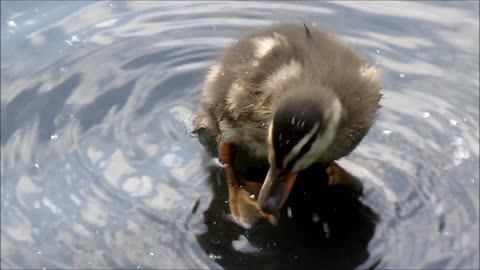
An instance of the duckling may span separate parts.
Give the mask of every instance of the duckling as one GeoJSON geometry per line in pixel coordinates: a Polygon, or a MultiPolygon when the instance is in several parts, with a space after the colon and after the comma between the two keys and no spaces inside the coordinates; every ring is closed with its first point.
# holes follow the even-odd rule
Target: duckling
{"type": "Polygon", "coordinates": [[[259,188],[258,202],[259,208],[266,215],[275,214],[284,205],[299,172],[317,163],[328,164],[351,153],[366,135],[373,124],[380,108],[381,88],[376,67],[369,66],[366,60],[357,52],[332,35],[317,28],[311,29],[304,24],[293,24],[283,23],[274,25],[246,34],[231,45],[217,62],[212,65],[206,77],[200,102],[200,109],[194,119],[194,131],[204,128],[212,135],[218,138],[218,150],[220,162],[224,165],[229,185],[241,186],[234,173],[233,160],[237,148],[245,149],[251,154],[267,159],[270,167],[265,179],[259,188]]]}

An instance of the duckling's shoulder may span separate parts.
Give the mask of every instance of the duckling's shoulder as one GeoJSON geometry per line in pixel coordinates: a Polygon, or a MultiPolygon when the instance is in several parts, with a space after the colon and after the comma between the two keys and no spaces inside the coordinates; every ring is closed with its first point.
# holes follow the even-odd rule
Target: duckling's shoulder
{"type": "MultiPolygon", "coordinates": [[[[245,100],[247,105],[250,101],[247,97],[252,97],[262,91],[262,86],[268,85],[268,79],[275,80],[275,76],[271,76],[276,72],[281,71],[277,74],[285,77],[297,75],[300,71],[301,63],[305,57],[305,48],[302,47],[302,41],[298,40],[299,36],[294,25],[284,24],[272,26],[249,32],[240,37],[231,44],[224,52],[215,64],[211,68],[207,74],[204,87],[204,92],[214,103],[222,105],[222,102],[226,102],[228,94],[236,93],[240,95],[236,100],[245,100]],[[239,89],[248,89],[248,91],[239,91],[239,89]],[[242,94],[249,95],[247,96],[240,96],[242,94]]],[[[269,89],[275,89],[274,86],[269,89]]]]}
{"type": "MultiPolygon", "coordinates": [[[[275,81],[274,73],[280,71],[279,75],[286,77],[295,75],[300,71],[298,61],[301,57],[302,51],[293,46],[293,37],[289,37],[290,32],[277,26],[246,33],[226,49],[217,62],[212,65],[206,76],[202,100],[208,109],[211,109],[216,116],[222,115],[228,115],[234,111],[239,114],[246,114],[254,108],[267,109],[269,100],[268,95],[273,93],[265,93],[266,89],[276,89],[273,85],[268,86],[270,81],[275,81]]],[[[253,116],[260,116],[268,119],[269,111],[262,112],[258,112],[248,119],[253,120],[253,116]]]]}

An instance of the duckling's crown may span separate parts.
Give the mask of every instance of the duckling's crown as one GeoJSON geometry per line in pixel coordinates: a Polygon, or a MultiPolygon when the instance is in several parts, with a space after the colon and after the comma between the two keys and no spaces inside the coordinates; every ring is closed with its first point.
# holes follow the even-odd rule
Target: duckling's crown
{"type": "Polygon", "coordinates": [[[327,123],[324,116],[324,112],[320,104],[309,98],[295,98],[282,103],[274,113],[271,130],[271,141],[274,153],[275,160],[274,161],[277,167],[286,168],[292,168],[297,160],[310,149],[317,136],[321,136],[327,123]],[[290,155],[294,147],[303,144],[300,151],[294,156],[290,155]]]}

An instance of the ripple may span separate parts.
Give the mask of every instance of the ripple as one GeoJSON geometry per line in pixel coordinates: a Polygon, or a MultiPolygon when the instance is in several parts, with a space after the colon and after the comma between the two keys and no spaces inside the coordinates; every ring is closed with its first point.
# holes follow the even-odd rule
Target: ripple
{"type": "MultiPolygon", "coordinates": [[[[196,109],[202,80],[208,67],[223,48],[245,31],[277,21],[303,21],[335,32],[361,50],[382,69],[385,96],[381,114],[367,137],[353,153],[340,161],[341,166],[364,181],[365,189],[361,201],[379,215],[380,220],[364,254],[358,254],[358,267],[397,268],[478,268],[479,153],[478,92],[478,37],[478,15],[472,13],[470,2],[450,3],[445,7],[432,3],[395,3],[396,9],[378,2],[360,4],[351,2],[320,3],[220,2],[130,2],[1,4],[6,15],[2,30],[1,159],[2,268],[217,268],[227,265],[250,265],[273,254],[292,259],[296,266],[311,266],[305,258],[323,244],[334,245],[342,250],[347,247],[341,243],[320,242],[294,255],[287,247],[294,248],[300,239],[291,239],[291,231],[268,230],[261,243],[255,241],[258,231],[243,231],[232,227],[227,215],[213,206],[226,204],[214,191],[224,186],[217,176],[220,169],[191,133],[191,118],[196,109]],[[206,246],[199,235],[207,235],[206,246]]],[[[332,238],[339,225],[324,223],[322,214],[309,215],[332,238]]],[[[290,210],[291,221],[298,214],[290,210]]]]}

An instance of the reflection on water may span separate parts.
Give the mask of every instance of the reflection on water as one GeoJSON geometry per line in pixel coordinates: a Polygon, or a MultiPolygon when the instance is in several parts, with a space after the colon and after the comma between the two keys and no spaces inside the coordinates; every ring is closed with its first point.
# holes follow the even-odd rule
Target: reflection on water
{"type": "MultiPolygon", "coordinates": [[[[1,268],[230,268],[234,267],[319,266],[343,268],[479,268],[479,90],[478,2],[270,2],[177,2],[135,1],[42,3],[1,1],[1,268]],[[382,114],[369,134],[353,154],[338,163],[364,183],[364,193],[360,196],[344,189],[322,187],[322,181],[308,181],[309,175],[297,185],[276,227],[263,222],[251,230],[244,230],[230,222],[223,173],[214,159],[190,133],[190,121],[205,72],[222,48],[246,30],[278,21],[294,19],[323,26],[356,46],[383,70],[384,94],[382,114]]],[[[262,168],[250,168],[249,176],[265,174],[262,168]]],[[[320,179],[321,171],[309,172],[320,179]]]]}
{"type": "MultiPolygon", "coordinates": [[[[210,184],[213,190],[213,199],[204,214],[207,231],[197,236],[198,240],[203,249],[223,267],[227,269],[236,268],[242,268],[249,269],[253,266],[260,269],[275,269],[300,265],[307,268],[351,269],[359,266],[369,258],[368,244],[374,234],[376,224],[379,220],[379,216],[359,200],[360,192],[347,187],[337,186],[327,187],[327,175],[324,167],[318,166],[300,173],[293,189],[285,205],[278,218],[278,224],[272,227],[266,220],[262,220],[251,229],[247,230],[241,228],[228,218],[231,214],[228,205],[228,194],[224,176],[219,167],[213,167],[210,171],[210,184]]],[[[248,178],[261,179],[265,177],[268,168],[266,163],[256,160],[244,163],[245,157],[240,153],[236,163],[238,176],[242,179],[248,178]],[[260,164],[253,168],[245,164],[260,164]]],[[[360,181],[346,172],[342,172],[342,177],[360,181]]]]}

